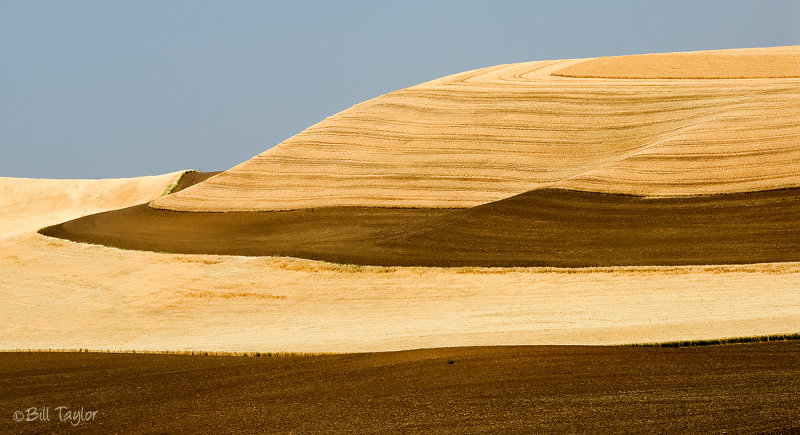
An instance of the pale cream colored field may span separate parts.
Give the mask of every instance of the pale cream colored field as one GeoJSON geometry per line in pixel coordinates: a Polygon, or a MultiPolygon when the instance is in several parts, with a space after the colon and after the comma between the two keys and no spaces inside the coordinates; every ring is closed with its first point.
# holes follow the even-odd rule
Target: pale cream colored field
{"type": "Polygon", "coordinates": [[[448,76],[371,99],[330,117],[244,163],[177,194],[156,200],[153,207],[194,211],[271,210],[340,205],[407,207],[470,207],[545,186],[594,191],[664,196],[750,191],[800,186],[800,47],[769,48],[534,62],[495,66],[448,76]]]}
{"type": "Polygon", "coordinates": [[[141,204],[163,195],[184,171],[179,171],[174,173],[144,177],[95,180],[40,179],[0,177],[0,238],[26,232],[35,231],[45,226],[59,223],[90,214],[141,204]]]}
{"type": "Polygon", "coordinates": [[[119,250],[27,234],[0,242],[0,319],[0,348],[60,348],[328,352],[365,351],[465,345],[626,343],[768,334],[800,331],[800,264],[782,264],[718,267],[628,268],[563,271],[540,269],[469,269],[348,267],[295,259],[165,254],[119,250]]]}

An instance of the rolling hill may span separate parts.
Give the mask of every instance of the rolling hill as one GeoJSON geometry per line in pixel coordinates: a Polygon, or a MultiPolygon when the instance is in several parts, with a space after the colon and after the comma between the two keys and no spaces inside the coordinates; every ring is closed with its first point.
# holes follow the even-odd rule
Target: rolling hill
{"type": "Polygon", "coordinates": [[[430,208],[468,208],[544,187],[654,196],[676,196],[753,191],[800,186],[800,46],[532,62],[494,66],[448,76],[374,98],[325,119],[259,155],[179,194],[157,199],[150,206],[177,211],[267,211],[339,206],[430,208]]]}

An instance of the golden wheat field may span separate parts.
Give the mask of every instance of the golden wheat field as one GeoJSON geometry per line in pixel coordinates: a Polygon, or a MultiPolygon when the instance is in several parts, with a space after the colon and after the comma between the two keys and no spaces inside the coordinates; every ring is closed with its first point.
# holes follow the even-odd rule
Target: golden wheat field
{"type": "Polygon", "coordinates": [[[225,172],[179,171],[158,176],[96,180],[0,179],[0,432],[47,433],[71,424],[27,416],[63,404],[92,416],[80,428],[93,432],[424,432],[600,433],[604,432],[795,433],[800,412],[793,402],[798,392],[800,317],[800,46],[525,62],[493,66],[451,75],[373,98],[334,115],[225,172]]]}
{"type": "MultiPolygon", "coordinates": [[[[796,199],[791,191],[745,206],[748,217],[770,212],[773,218],[742,242],[727,229],[713,241],[718,252],[780,239],[791,242],[765,253],[756,265],[734,256],[737,265],[702,261],[703,234],[721,218],[715,216],[733,194],[800,187],[800,47],[769,48],[533,62],[495,66],[449,76],[377,97],[330,117],[252,159],[212,177],[202,176],[175,190],[183,172],[134,179],[85,181],[1,179],[0,298],[0,315],[6,323],[0,335],[3,349],[68,348],[166,350],[339,352],[389,350],[460,345],[544,344],[616,344],[790,333],[800,330],[800,262],[769,259],[796,259],[797,228],[778,225],[796,199]],[[678,254],[691,248],[692,256],[662,263],[656,254],[643,266],[626,245],[605,244],[627,230],[614,216],[629,210],[613,204],[562,206],[571,196],[557,196],[563,214],[539,218],[557,227],[568,216],[609,215],[600,226],[586,219],[571,246],[592,248],[583,268],[561,268],[543,255],[541,267],[483,267],[484,254],[505,265],[504,255],[535,255],[542,233],[524,233],[528,218],[554,203],[505,199],[547,188],[549,192],[586,191],[597,204],[608,194],[636,195],[644,233],[656,234],[637,249],[645,250],[665,239],[678,254]],[[463,239],[490,240],[492,229],[504,237],[503,251],[476,251],[466,267],[430,267],[424,255],[413,268],[388,264],[437,243],[439,257],[455,256],[463,239]],[[318,248],[333,259],[346,241],[351,252],[364,252],[356,236],[384,243],[372,266],[314,260],[318,248]],[[217,255],[205,246],[236,244],[242,228],[254,230],[248,246],[291,246],[269,254],[217,255]],[[124,222],[125,237],[115,235],[115,212],[84,216],[150,202],[153,223],[124,222]],[[228,223],[216,219],[230,211],[247,212],[235,236],[225,233],[203,246],[197,237],[228,223]],[[647,207],[662,210],[666,201],[701,196],[720,198],[708,203],[670,203],[670,213],[650,222],[647,207]],[[370,210],[419,209],[431,215],[368,218],[370,210]],[[91,232],[91,244],[45,236],[36,229],[60,224],[65,238],[77,241],[91,232]],[[192,217],[166,229],[156,230],[162,217],[192,217]],[[404,236],[430,242],[404,246],[404,236]],[[673,225],[660,234],[660,221],[673,225]],[[299,215],[277,210],[303,210],[299,215]]],[[[574,254],[550,237],[547,251],[564,258],[574,254]]]]}
{"type": "Polygon", "coordinates": [[[153,207],[187,211],[277,210],[329,206],[427,207],[471,207],[546,186],[571,189],[657,196],[689,195],[750,191],[800,186],[797,167],[800,162],[800,47],[769,48],[533,62],[495,66],[456,74],[373,98],[324,120],[250,160],[181,193],[155,200],[153,207]]]}

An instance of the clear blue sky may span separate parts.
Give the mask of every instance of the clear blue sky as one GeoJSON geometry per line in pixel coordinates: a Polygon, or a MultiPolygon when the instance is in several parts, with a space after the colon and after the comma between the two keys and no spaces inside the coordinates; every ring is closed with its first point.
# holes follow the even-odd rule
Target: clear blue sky
{"type": "Polygon", "coordinates": [[[502,63],[535,60],[691,50],[800,44],[800,2],[759,0],[675,1],[449,1],[337,2],[265,1],[0,1],[0,176],[63,178],[98,178],[156,174],[187,168],[220,171],[248,159],[327,116],[377,95],[452,73],[502,63]]]}

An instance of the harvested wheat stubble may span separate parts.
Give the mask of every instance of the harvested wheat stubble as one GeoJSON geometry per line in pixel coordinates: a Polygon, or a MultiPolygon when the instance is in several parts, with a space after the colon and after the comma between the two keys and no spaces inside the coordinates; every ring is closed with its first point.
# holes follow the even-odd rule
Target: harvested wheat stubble
{"type": "Polygon", "coordinates": [[[552,189],[541,189],[470,209],[426,209],[339,207],[279,212],[194,213],[155,210],[144,205],[88,216],[41,230],[44,235],[123,248],[195,254],[260,255],[280,255],[356,264],[395,266],[549,266],[568,267],[645,265],[722,264],[800,261],[800,188],[685,198],[681,197],[653,198],[552,189]]]}
{"type": "MultiPolygon", "coordinates": [[[[176,226],[170,240],[156,224],[115,233],[92,233],[123,214],[102,215],[64,225],[71,232],[113,238],[131,236],[136,243],[173,243],[175,237],[202,241],[206,230],[222,245],[278,248],[304,255],[349,246],[343,254],[361,257],[407,249],[410,258],[423,261],[430,244],[465,265],[479,256],[505,262],[520,245],[529,264],[543,258],[553,265],[562,255],[548,229],[562,233],[566,244],[581,245],[580,261],[697,261],[698,242],[709,241],[707,262],[750,261],[796,255],[796,199],[789,190],[757,191],[794,186],[797,170],[794,133],[799,79],[575,79],[551,74],[580,61],[556,61],[494,67],[448,77],[372,100],[325,121],[248,163],[158,201],[189,211],[198,203],[210,211],[313,208],[285,213],[265,213],[266,221],[249,221],[239,213],[215,213],[228,223],[176,226]],[[601,191],[641,189],[647,198],[632,199],[558,189],[571,182],[601,191]],[[632,257],[614,236],[622,222],[631,224],[632,257]],[[680,178],[673,175],[706,160],[714,163],[680,178]],[[359,238],[372,238],[373,248],[358,251],[359,238]],[[393,211],[386,206],[431,208],[393,211]],[[662,248],[645,243],[661,236],[662,248]],[[585,237],[598,237],[596,246],[585,243],[585,237]],[[699,198],[681,198],[699,193],[716,194],[699,198]],[[151,240],[143,240],[141,231],[152,231],[151,240]],[[468,210],[446,209],[484,205],[468,210]]],[[[586,344],[689,340],[786,333],[800,331],[798,263],[673,267],[621,267],[589,269],[383,267],[335,264],[287,258],[173,254],[123,250],[30,234],[0,241],[0,318],[4,319],[0,342],[5,348],[188,349],[335,352],[448,346],[545,343],[586,344]]],[[[204,213],[176,213],[186,219],[203,219],[204,213]]],[[[153,215],[141,215],[139,223],[153,223],[153,215]]],[[[754,52],[793,52],[790,48],[754,52]]]]}
{"type": "MultiPolygon", "coordinates": [[[[797,291],[800,263],[780,263],[728,266],[653,267],[569,269],[539,268],[449,268],[357,266],[287,258],[171,254],[117,249],[47,237],[31,232],[0,240],[0,320],[0,349],[63,348],[178,350],[333,352],[389,350],[458,345],[539,344],[608,344],[707,339],[800,332],[800,295],[797,291]]],[[[311,222],[295,222],[297,231],[315,230],[313,223],[330,225],[329,210],[281,214],[283,228],[299,216],[311,222]]],[[[327,243],[342,244],[342,239],[371,231],[364,219],[340,214],[339,219],[351,226],[347,232],[329,231],[327,243]],[[358,221],[366,227],[354,229],[358,221]]],[[[453,210],[433,209],[431,218],[453,210]]],[[[43,214],[50,211],[43,205],[36,209],[43,214]]],[[[216,213],[231,218],[239,213],[216,213]]],[[[365,210],[367,215],[387,209],[365,210]]]]}
{"type": "Polygon", "coordinates": [[[288,258],[171,254],[117,249],[50,238],[33,233],[14,240],[0,240],[0,320],[0,349],[60,348],[86,348],[99,349],[324,352],[355,352],[463,345],[530,344],[611,344],[677,341],[790,333],[800,331],[800,262],[725,266],[644,267],[575,269],[382,267],[343,265],[288,258]]]}
{"type": "Polygon", "coordinates": [[[449,76],[371,99],[326,119],[273,148],[205,182],[153,202],[152,207],[180,211],[247,211],[296,209],[333,206],[455,208],[476,206],[546,186],[595,191],[662,196],[674,196],[800,187],[800,47],[781,47],[624,57],[607,59],[546,61],[494,66],[449,76]],[[624,68],[636,77],[618,79],[615,68],[624,68]],[[564,77],[573,74],[592,78],[564,77]]]}
{"type": "Polygon", "coordinates": [[[14,178],[0,177],[0,238],[35,230],[48,225],[103,211],[130,206],[151,200],[160,196],[174,182],[181,176],[182,171],[161,175],[129,178],[93,180],[44,179],[14,178]]]}
{"type": "Polygon", "coordinates": [[[597,58],[569,66],[554,73],[556,76],[582,78],[662,79],[745,79],[768,78],[800,78],[800,51],[792,47],[774,49],[740,49],[703,52],[693,52],[635,55],[597,58]]]}

